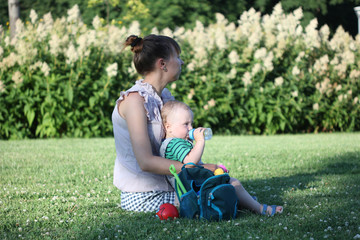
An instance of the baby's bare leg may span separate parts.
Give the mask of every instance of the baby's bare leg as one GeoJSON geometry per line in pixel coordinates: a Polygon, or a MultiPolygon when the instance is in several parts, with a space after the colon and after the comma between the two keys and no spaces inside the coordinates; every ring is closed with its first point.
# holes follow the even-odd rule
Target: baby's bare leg
{"type": "Polygon", "coordinates": [[[248,209],[257,213],[261,213],[260,208],[261,210],[261,204],[254,200],[251,195],[247,192],[238,179],[231,177],[230,182],[230,184],[234,186],[238,200],[238,204],[242,207],[248,209]]]}
{"type": "MultiPolygon", "coordinates": [[[[261,214],[263,209],[263,205],[254,200],[252,196],[247,192],[238,179],[231,177],[230,182],[230,184],[234,186],[238,199],[239,206],[250,210],[256,213],[261,214]]],[[[270,215],[272,214],[272,210],[271,206],[268,206],[266,210],[266,214],[270,215]]],[[[276,213],[281,213],[283,209],[283,207],[281,206],[277,206],[276,209],[276,213]]]]}

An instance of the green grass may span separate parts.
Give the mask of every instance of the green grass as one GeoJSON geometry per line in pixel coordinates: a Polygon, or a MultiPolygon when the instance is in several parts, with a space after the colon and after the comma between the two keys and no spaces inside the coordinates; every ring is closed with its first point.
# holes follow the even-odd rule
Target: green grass
{"type": "Polygon", "coordinates": [[[237,219],[231,221],[215,222],[181,219],[170,221],[161,221],[155,218],[155,213],[133,213],[124,211],[119,207],[120,192],[112,185],[113,167],[115,156],[114,142],[112,138],[100,139],[56,139],[40,140],[0,141],[0,239],[218,239],[353,239],[360,238],[360,133],[336,134],[283,135],[271,136],[216,136],[207,143],[203,162],[224,163],[230,170],[230,175],[239,178],[247,190],[258,197],[259,201],[270,204],[281,204],[285,206],[284,213],[271,218],[253,214],[247,211],[241,212],[237,219]]]}

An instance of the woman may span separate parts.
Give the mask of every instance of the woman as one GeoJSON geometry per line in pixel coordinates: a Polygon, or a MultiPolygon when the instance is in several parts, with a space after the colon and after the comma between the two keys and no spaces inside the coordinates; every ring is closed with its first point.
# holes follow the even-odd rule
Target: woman
{"type": "MultiPolygon", "coordinates": [[[[175,205],[175,193],[165,175],[170,175],[169,166],[173,163],[179,172],[183,164],[159,157],[159,151],[164,132],[160,112],[164,103],[174,99],[165,87],[169,83],[176,81],[179,77],[183,63],[179,55],[181,51],[177,42],[169,37],[156,35],[152,35],[142,38],[132,35],[125,41],[125,47],[130,46],[134,56],[133,60],[137,72],[145,78],[138,81],[133,87],[126,91],[121,93],[112,115],[113,126],[117,156],[114,169],[114,185],[122,191],[121,198],[121,207],[126,210],[139,211],[156,211],[161,204],[168,202],[175,205]]],[[[216,166],[211,166],[207,167],[214,170],[216,166]]]]}
{"type": "MultiPolygon", "coordinates": [[[[147,212],[157,210],[162,203],[169,203],[178,205],[174,190],[165,175],[171,175],[169,168],[172,163],[179,172],[183,164],[180,162],[162,158],[159,153],[162,139],[165,135],[161,117],[161,108],[168,101],[174,99],[165,87],[169,83],[176,81],[180,75],[183,62],[180,58],[181,49],[176,41],[169,37],[157,35],[149,35],[143,39],[132,34],[125,42],[125,47],[130,46],[134,56],[133,60],[137,72],[145,78],[137,81],[133,87],[121,93],[113,112],[112,117],[117,157],[115,162],[114,173],[114,185],[121,190],[121,207],[126,210],[147,212]]],[[[235,187],[246,193],[246,201],[242,201],[242,205],[256,212],[273,215],[283,209],[264,208],[249,195],[238,181],[235,187]]],[[[204,166],[213,171],[218,167],[214,164],[205,164],[204,166]]]]}

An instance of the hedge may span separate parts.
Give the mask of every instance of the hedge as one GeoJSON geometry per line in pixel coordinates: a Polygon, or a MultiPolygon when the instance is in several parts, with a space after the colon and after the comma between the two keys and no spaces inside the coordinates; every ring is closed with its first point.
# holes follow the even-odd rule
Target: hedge
{"type": "MultiPolygon", "coordinates": [[[[326,25],[317,30],[317,19],[314,19],[304,28],[299,24],[303,16],[301,7],[288,15],[284,13],[279,3],[270,15],[262,15],[253,9],[243,13],[236,24],[229,22],[222,14],[216,14],[217,22],[206,27],[198,21],[193,29],[178,28],[174,31],[152,29],[152,33],[172,36],[180,43],[182,50],[181,57],[185,62],[180,79],[168,87],[174,96],[190,105],[194,112],[194,126],[212,127],[216,134],[266,134],[335,131],[360,131],[359,85],[360,71],[360,35],[354,39],[340,26],[332,38],[326,25]]],[[[131,62],[132,54],[129,50],[122,50],[122,44],[128,35],[141,33],[139,23],[135,21],[128,27],[114,21],[108,25],[96,15],[90,27],[82,22],[79,10],[76,4],[65,16],[54,20],[49,12],[40,19],[35,11],[31,11],[29,23],[17,22],[17,36],[11,40],[7,29],[0,27],[0,139],[11,139],[61,137],[99,137],[112,135],[111,114],[120,91],[125,90],[141,77],[137,75],[131,62]]]]}

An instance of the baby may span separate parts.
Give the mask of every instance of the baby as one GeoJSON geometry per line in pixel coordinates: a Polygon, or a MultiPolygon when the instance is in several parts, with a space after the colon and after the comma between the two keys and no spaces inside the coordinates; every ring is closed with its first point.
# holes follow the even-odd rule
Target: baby
{"type": "MultiPolygon", "coordinates": [[[[189,106],[182,102],[178,101],[168,101],[163,107],[161,111],[161,115],[166,134],[160,149],[160,153],[162,157],[185,163],[193,163],[205,166],[205,168],[210,165],[215,165],[213,164],[202,164],[201,159],[205,146],[204,132],[205,128],[196,128],[194,134],[195,144],[190,141],[188,133],[192,129],[193,113],[189,106]]],[[[261,204],[256,201],[244,188],[238,179],[231,177],[230,182],[235,188],[238,200],[239,207],[248,209],[260,214],[272,216],[276,213],[282,213],[284,207],[280,206],[261,204]]],[[[173,187],[175,182],[171,181],[173,185],[173,187]]]]}
{"type": "Polygon", "coordinates": [[[189,136],[188,134],[191,129],[193,129],[192,125],[193,119],[193,113],[190,108],[184,103],[177,101],[168,101],[163,107],[161,113],[162,118],[164,127],[166,132],[165,139],[161,146],[160,152],[161,156],[170,159],[182,162],[183,163],[190,163],[201,164],[201,157],[203,153],[205,145],[205,141],[203,132],[206,128],[199,128],[195,129],[194,133],[195,145],[189,140],[189,136]]]}

